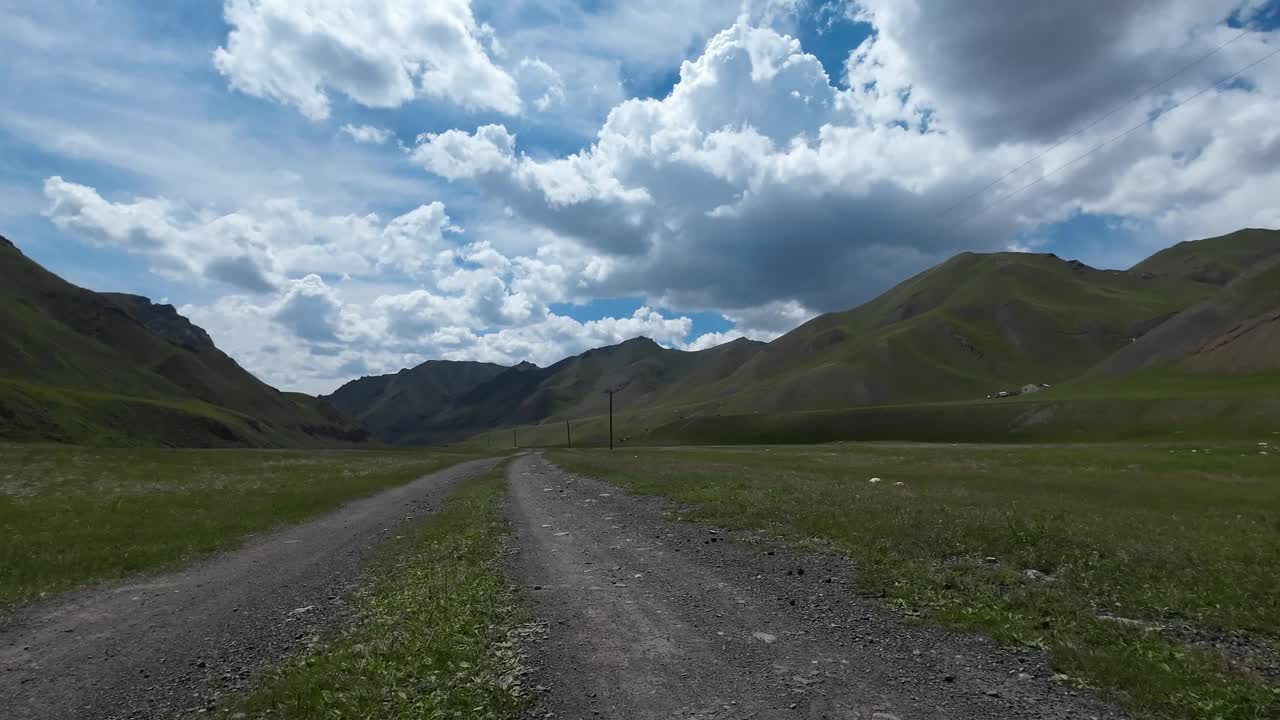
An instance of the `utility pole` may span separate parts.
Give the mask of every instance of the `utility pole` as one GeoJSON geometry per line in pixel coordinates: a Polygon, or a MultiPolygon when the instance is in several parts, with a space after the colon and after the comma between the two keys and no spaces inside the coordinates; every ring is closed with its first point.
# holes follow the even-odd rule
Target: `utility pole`
{"type": "Polygon", "coordinates": [[[614,447],[613,412],[613,399],[614,393],[621,391],[627,387],[629,380],[627,380],[608,387],[603,391],[609,395],[609,421],[608,425],[609,435],[609,449],[613,451],[614,447]]]}
{"type": "Polygon", "coordinates": [[[565,420],[566,438],[567,447],[571,448],[572,446],[571,438],[570,421],[566,418],[565,420]]]}
{"type": "Polygon", "coordinates": [[[513,447],[518,449],[517,432],[517,428],[513,428],[513,447]]]}

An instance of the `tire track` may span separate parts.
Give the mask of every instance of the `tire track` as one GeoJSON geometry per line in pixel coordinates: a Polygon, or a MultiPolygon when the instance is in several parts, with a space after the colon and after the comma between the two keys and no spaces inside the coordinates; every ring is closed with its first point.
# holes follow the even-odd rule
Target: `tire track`
{"type": "Polygon", "coordinates": [[[568,475],[539,456],[525,455],[509,466],[510,506],[517,534],[510,568],[550,633],[531,650],[536,682],[547,689],[535,717],[656,719],[661,718],[837,718],[842,719],[1119,718],[1120,712],[1054,680],[1043,654],[1003,649],[989,639],[910,625],[874,603],[858,599],[850,590],[848,564],[834,556],[801,555],[766,544],[739,542],[757,536],[730,534],[664,517],[675,506],[663,500],[632,497],[600,481],[568,475]]]}
{"type": "Polygon", "coordinates": [[[72,594],[18,612],[0,621],[0,715],[9,720],[168,718],[215,707],[221,695],[246,687],[258,669],[278,660],[306,642],[316,629],[343,616],[346,595],[356,582],[371,549],[403,522],[438,510],[451,486],[465,477],[494,468],[498,458],[463,463],[347,505],[319,519],[256,537],[240,549],[219,554],[174,573],[72,594]]]}

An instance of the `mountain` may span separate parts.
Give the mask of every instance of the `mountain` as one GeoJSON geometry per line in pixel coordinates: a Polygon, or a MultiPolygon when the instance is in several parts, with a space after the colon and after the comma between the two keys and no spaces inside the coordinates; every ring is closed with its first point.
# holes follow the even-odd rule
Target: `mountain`
{"type": "Polygon", "coordinates": [[[330,407],[307,396],[281,392],[258,380],[216,347],[206,332],[180,315],[172,306],[154,304],[141,296],[92,292],[68,283],[29,259],[8,240],[0,237],[0,377],[0,437],[117,444],[151,444],[197,446],[312,446],[366,441],[369,432],[330,407]]]}
{"type": "Polygon", "coordinates": [[[504,366],[481,362],[432,360],[394,374],[361,378],[348,383],[322,399],[348,415],[361,421],[378,437],[404,442],[422,442],[431,439],[419,431],[437,423],[440,416],[451,408],[457,398],[508,369],[504,366]]]}
{"type": "Polygon", "coordinates": [[[186,348],[194,352],[212,351],[216,349],[212,340],[206,331],[192,323],[178,312],[172,305],[155,304],[150,299],[143,296],[121,293],[100,293],[101,296],[114,302],[149,330],[172,343],[186,348]]]}
{"type": "Polygon", "coordinates": [[[764,344],[743,339],[704,351],[688,352],[664,348],[648,338],[636,338],[617,345],[589,350],[543,369],[527,362],[509,368],[483,363],[430,362],[395,374],[355,380],[323,398],[348,413],[363,420],[377,436],[390,442],[410,444],[448,440],[495,427],[536,422],[551,418],[576,418],[605,412],[609,403],[604,388],[622,385],[614,397],[617,409],[651,405],[682,394],[691,387],[723,378],[764,344]]]}
{"type": "Polygon", "coordinates": [[[1171,246],[1126,271],[1099,270],[1043,253],[962,254],[913,277],[855,309],[819,316],[768,344],[742,339],[697,353],[668,349],[644,337],[588,351],[543,368],[525,362],[513,367],[477,362],[430,361],[395,374],[360,378],[321,399],[277,391],[254,377],[217,348],[208,334],[172,308],[135,295],[92,292],[67,283],[27,258],[9,241],[0,237],[0,426],[0,437],[125,444],[280,446],[362,442],[372,433],[391,443],[418,444],[453,440],[496,428],[603,416],[609,405],[604,389],[614,387],[614,409],[645,427],[706,418],[962,402],[1032,383],[1099,389],[1158,371],[1168,377],[1280,373],[1280,232],[1254,229],[1171,246]]]}
{"type": "Polygon", "coordinates": [[[1245,229],[1221,237],[1183,242],[1157,253],[1131,268],[1131,272],[1184,278],[1219,286],[1224,286],[1260,261],[1280,253],[1280,231],[1263,229],[1245,229]]]}
{"type": "Polygon", "coordinates": [[[1220,292],[1180,313],[1145,336],[1105,360],[1090,372],[1091,377],[1115,377],[1148,370],[1182,371],[1206,373],[1254,373],[1280,370],[1280,236],[1273,240],[1275,253],[1256,262],[1247,269],[1235,271],[1234,277],[1220,292]]]}
{"type": "MultiPolygon", "coordinates": [[[[487,429],[602,416],[608,408],[607,387],[620,386],[614,405],[636,433],[668,424],[734,416],[781,416],[788,413],[972,401],[1029,384],[1054,386],[1101,375],[1122,377],[1161,363],[1185,372],[1264,371],[1276,369],[1280,282],[1280,232],[1250,229],[1219,238],[1181,244],[1152,256],[1128,271],[1099,270],[1049,254],[1009,253],[964,253],[908,279],[873,300],[851,310],[822,315],[767,344],[742,340],[699,352],[672,351],[643,337],[586,352],[542,369],[525,363],[450,393],[447,405],[433,404],[429,422],[406,421],[383,439],[395,442],[419,442],[470,435],[487,429]]],[[[383,428],[382,413],[397,413],[395,403],[339,406],[383,428]]],[[[387,376],[357,383],[388,383],[387,376]]]]}
{"type": "Polygon", "coordinates": [[[879,297],[853,310],[820,316],[777,339],[718,384],[704,386],[698,396],[716,400],[720,412],[769,412],[974,398],[1031,383],[1058,383],[1077,375],[1214,290],[1194,281],[1096,269],[1051,255],[1019,253],[963,254],[901,283],[879,297]]]}
{"type": "Polygon", "coordinates": [[[1180,368],[1197,372],[1224,373],[1248,373],[1280,371],[1280,262],[1271,260],[1265,270],[1249,274],[1246,281],[1233,283],[1233,291],[1225,317],[1230,320],[1241,318],[1245,319],[1223,324],[1224,330],[1213,335],[1179,364],[1180,368]]]}

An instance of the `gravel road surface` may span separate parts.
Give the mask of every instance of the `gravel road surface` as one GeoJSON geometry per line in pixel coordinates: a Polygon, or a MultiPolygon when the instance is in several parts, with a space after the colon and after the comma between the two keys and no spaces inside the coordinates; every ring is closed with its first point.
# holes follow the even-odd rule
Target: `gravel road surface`
{"type": "Polygon", "coordinates": [[[538,456],[526,454],[509,465],[510,505],[516,531],[510,569],[531,600],[535,615],[547,623],[548,633],[529,650],[534,682],[546,689],[535,717],[641,720],[653,718],[813,718],[882,720],[1020,718],[1120,718],[1119,711],[1054,680],[1043,653],[1002,648],[989,639],[908,624],[900,616],[851,592],[849,564],[831,555],[806,555],[771,544],[759,535],[721,532],[666,517],[677,506],[664,500],[628,496],[604,482],[569,475],[538,456]]]}
{"type": "Polygon", "coordinates": [[[256,537],[238,550],[219,554],[173,574],[63,596],[0,619],[0,715],[8,720],[83,718],[168,718],[212,707],[221,694],[244,687],[257,671],[307,642],[318,628],[342,616],[346,596],[358,578],[370,549],[403,522],[439,509],[450,487],[460,479],[496,466],[498,459],[467,462],[348,505],[318,520],[256,537]]]}

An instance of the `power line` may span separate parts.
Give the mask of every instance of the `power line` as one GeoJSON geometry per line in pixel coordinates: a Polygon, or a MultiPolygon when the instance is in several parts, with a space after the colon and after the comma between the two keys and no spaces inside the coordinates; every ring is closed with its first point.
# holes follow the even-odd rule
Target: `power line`
{"type": "Polygon", "coordinates": [[[1246,72],[1280,53],[1279,47],[1227,77],[1197,92],[1142,122],[1099,144],[1084,153],[1061,165],[1043,174],[1035,180],[999,198],[967,217],[963,218],[960,222],[967,222],[982,215],[1011,198],[1040,183],[1057,173],[1144,127],[1153,123],[1173,111],[1212,90],[1234,80],[1246,72]]]}
{"type": "Polygon", "coordinates": [[[976,191],[962,198],[937,214],[939,218],[985,192],[1071,140],[1090,130],[1153,91],[1207,60],[1250,32],[1246,29],[1156,83],[1142,90],[1083,127],[1064,137],[1054,144],[976,191]]]}

